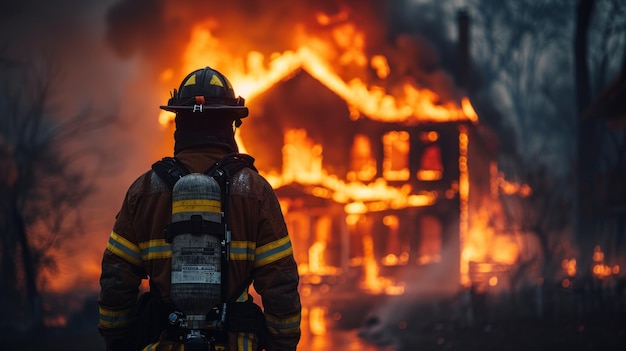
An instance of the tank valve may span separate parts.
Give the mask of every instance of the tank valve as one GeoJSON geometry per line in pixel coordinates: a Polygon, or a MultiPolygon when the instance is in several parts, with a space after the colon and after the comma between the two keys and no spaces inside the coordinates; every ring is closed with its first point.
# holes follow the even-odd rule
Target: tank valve
{"type": "Polygon", "coordinates": [[[176,325],[180,326],[183,323],[184,319],[184,315],[180,312],[176,311],[169,314],[168,318],[171,325],[176,325]]]}

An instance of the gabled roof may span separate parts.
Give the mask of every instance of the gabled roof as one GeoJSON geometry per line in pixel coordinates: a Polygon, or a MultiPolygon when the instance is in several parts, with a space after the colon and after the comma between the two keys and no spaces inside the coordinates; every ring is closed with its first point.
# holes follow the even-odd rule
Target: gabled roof
{"type": "Polygon", "coordinates": [[[248,100],[263,93],[279,82],[295,75],[298,71],[303,70],[345,101],[352,111],[358,111],[370,119],[391,122],[405,122],[412,123],[423,122],[466,121],[470,120],[476,122],[478,118],[467,98],[463,98],[461,102],[451,101],[440,101],[436,93],[429,89],[410,86],[404,86],[403,90],[407,97],[400,105],[396,105],[396,99],[383,89],[374,87],[369,87],[357,77],[347,82],[332,70],[319,55],[305,47],[298,50],[284,55],[270,64],[270,70],[266,70],[263,85],[255,84],[256,77],[242,76],[238,77],[232,76],[231,80],[236,82],[238,87],[255,86],[254,91],[246,92],[248,100]]]}

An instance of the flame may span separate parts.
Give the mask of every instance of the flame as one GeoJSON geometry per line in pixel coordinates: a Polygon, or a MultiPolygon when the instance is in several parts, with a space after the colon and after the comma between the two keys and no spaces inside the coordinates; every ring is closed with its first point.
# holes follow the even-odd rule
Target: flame
{"type": "Polygon", "coordinates": [[[395,282],[389,278],[380,276],[380,271],[378,263],[376,261],[374,253],[374,244],[371,235],[366,235],[363,242],[364,250],[364,278],[361,284],[361,288],[366,291],[376,294],[384,293],[388,295],[402,295],[404,292],[404,282],[395,282]]]}
{"type": "Polygon", "coordinates": [[[283,149],[283,169],[281,174],[271,173],[262,173],[274,188],[279,188],[296,182],[300,184],[317,186],[311,189],[311,195],[331,199],[338,203],[345,204],[346,213],[353,214],[382,211],[390,209],[400,209],[410,207],[416,207],[432,205],[437,197],[436,192],[425,191],[417,194],[410,194],[413,190],[409,185],[398,188],[390,186],[384,178],[380,178],[370,183],[364,183],[356,181],[347,182],[327,173],[322,167],[323,151],[321,145],[314,143],[308,136],[305,129],[292,129],[286,131],[284,137],[285,143],[283,149]]]}
{"type": "Polygon", "coordinates": [[[467,163],[469,136],[468,138],[468,132],[466,127],[462,126],[459,129],[459,158],[458,162],[459,170],[459,194],[460,208],[459,221],[460,219],[459,230],[461,253],[460,266],[461,282],[464,286],[468,286],[472,283],[469,277],[469,263],[472,257],[473,248],[468,245],[469,239],[469,173],[467,163]]]}
{"type": "MultiPolygon", "coordinates": [[[[379,79],[385,79],[392,73],[386,56],[376,54],[369,59],[364,51],[364,35],[354,24],[348,23],[333,28],[330,43],[317,35],[298,32],[294,34],[295,48],[271,54],[269,58],[259,51],[250,51],[242,57],[229,52],[219,39],[212,34],[213,20],[197,23],[193,28],[190,39],[182,57],[181,76],[196,69],[207,66],[215,67],[228,77],[238,94],[251,101],[257,96],[301,70],[306,72],[340,97],[348,104],[353,119],[360,118],[361,114],[375,120],[394,122],[449,121],[466,120],[477,122],[478,117],[467,97],[462,98],[460,105],[453,101],[441,102],[439,96],[431,90],[416,86],[414,82],[406,80],[388,88],[367,83],[364,77],[342,78],[336,68],[351,65],[358,67],[371,66],[379,79]],[[390,91],[401,92],[393,96],[390,91]]],[[[162,71],[160,78],[162,82],[171,83],[173,69],[167,68],[162,71]]],[[[171,122],[173,115],[163,110],[159,118],[161,124],[166,125],[171,122]]]]}
{"type": "MultiPolygon", "coordinates": [[[[301,72],[305,72],[346,102],[352,120],[367,118],[372,120],[410,125],[426,122],[467,121],[476,124],[478,117],[468,98],[464,97],[457,101],[443,101],[434,91],[418,86],[413,79],[394,77],[392,62],[383,55],[377,54],[370,57],[365,52],[365,34],[349,21],[349,12],[341,12],[333,16],[316,12],[316,19],[323,28],[330,28],[328,35],[309,33],[300,27],[292,33],[292,48],[264,55],[261,48],[242,53],[230,50],[223,40],[214,35],[215,20],[201,21],[194,26],[183,56],[180,71],[164,68],[159,78],[163,83],[174,84],[174,78],[205,66],[215,67],[229,78],[237,93],[249,103],[269,89],[301,72]]],[[[393,187],[387,181],[404,181],[415,175],[421,181],[440,180],[443,174],[439,150],[430,150],[417,174],[411,175],[406,157],[409,151],[409,134],[404,131],[390,131],[382,137],[384,157],[381,177],[376,179],[377,167],[368,136],[356,136],[351,153],[351,170],[343,180],[323,168],[323,147],[307,136],[305,129],[287,129],[283,131],[282,171],[260,172],[275,189],[295,184],[303,185],[306,192],[312,196],[331,200],[344,206],[347,226],[352,226],[366,213],[434,205],[440,195],[435,191],[418,191],[409,184],[393,187]]],[[[519,248],[508,238],[496,235],[488,222],[488,208],[483,209],[470,221],[469,195],[470,185],[468,162],[469,132],[467,126],[459,126],[459,181],[454,188],[444,194],[450,199],[458,192],[460,200],[460,267],[462,284],[469,284],[469,263],[486,261],[511,264],[517,260],[519,248]]],[[[355,258],[349,263],[363,267],[364,276],[361,288],[375,293],[404,294],[404,284],[381,276],[379,265],[394,266],[408,263],[409,251],[392,243],[397,227],[392,217],[384,217],[390,233],[390,251],[380,260],[375,259],[372,237],[365,235],[363,243],[363,257],[355,258]]],[[[301,271],[320,279],[319,274],[338,273],[326,263],[327,243],[324,237],[314,239],[308,250],[308,262],[301,263],[301,271]]],[[[531,195],[530,187],[506,181],[501,174],[497,173],[496,191],[508,194],[531,195]]],[[[420,263],[437,262],[442,258],[436,252],[419,256],[420,263]]],[[[170,125],[174,115],[163,110],[158,121],[164,126],[170,125]]],[[[424,141],[435,142],[440,136],[435,132],[426,132],[418,136],[424,141]]],[[[290,211],[288,202],[280,202],[286,214],[290,211]]],[[[245,153],[245,145],[237,134],[241,151],[245,153]]]]}
{"type": "Polygon", "coordinates": [[[326,322],[325,318],[326,312],[324,308],[317,306],[312,306],[308,312],[309,318],[309,327],[312,334],[317,336],[326,335],[327,331],[326,322]]]}
{"type": "MultiPolygon", "coordinates": [[[[470,209],[469,198],[470,177],[467,162],[469,137],[466,127],[461,126],[459,137],[459,165],[460,177],[459,192],[461,204],[460,220],[461,224],[460,232],[461,240],[461,283],[465,286],[469,286],[472,282],[470,278],[470,262],[481,263],[481,267],[492,267],[492,264],[512,265],[517,263],[520,256],[520,245],[515,238],[515,233],[497,233],[497,228],[492,222],[497,219],[502,211],[498,196],[503,195],[526,197],[532,195],[532,189],[526,184],[517,183],[506,180],[503,173],[499,171],[496,162],[491,162],[489,166],[490,182],[490,189],[489,194],[485,194],[479,206],[475,205],[470,209]],[[472,214],[470,218],[470,210],[472,214]]],[[[575,274],[575,260],[567,261],[567,269],[575,274]]]]}
{"type": "Polygon", "coordinates": [[[382,260],[382,264],[386,266],[394,266],[407,264],[409,259],[409,251],[407,247],[401,247],[399,236],[399,218],[394,215],[388,215],[383,218],[383,224],[389,228],[389,234],[387,246],[387,252],[389,252],[382,260]]]}
{"type": "Polygon", "coordinates": [[[383,164],[383,178],[390,180],[408,180],[409,178],[408,158],[406,156],[409,150],[409,133],[405,131],[393,131],[385,134],[382,139],[385,156],[383,164]]]}
{"type": "Polygon", "coordinates": [[[371,142],[369,137],[361,134],[356,134],[351,151],[351,171],[349,171],[346,178],[351,181],[371,181],[376,175],[377,170],[376,167],[376,159],[373,157],[372,152],[371,142]]]}

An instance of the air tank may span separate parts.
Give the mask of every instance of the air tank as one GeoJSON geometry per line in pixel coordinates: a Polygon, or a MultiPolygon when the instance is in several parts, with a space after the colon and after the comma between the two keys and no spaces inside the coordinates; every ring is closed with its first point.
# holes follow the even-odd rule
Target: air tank
{"type": "Polygon", "coordinates": [[[171,244],[172,253],[171,266],[171,299],[178,310],[194,320],[204,320],[203,316],[213,307],[221,302],[221,237],[198,232],[199,219],[220,223],[222,219],[221,204],[221,192],[220,187],[216,180],[204,174],[193,173],[180,178],[173,188],[172,197],[172,223],[191,220],[187,231],[173,237],[171,244]]]}

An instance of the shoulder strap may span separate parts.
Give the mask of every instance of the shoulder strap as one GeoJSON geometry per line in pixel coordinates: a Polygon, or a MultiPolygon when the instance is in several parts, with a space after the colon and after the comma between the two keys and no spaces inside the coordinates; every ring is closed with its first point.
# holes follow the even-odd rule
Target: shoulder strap
{"type": "MultiPolygon", "coordinates": [[[[231,176],[246,167],[258,172],[254,165],[254,158],[246,154],[236,153],[232,153],[225,156],[204,172],[206,174],[213,177],[219,183],[222,193],[222,210],[224,217],[224,222],[227,226],[228,220],[228,211],[229,205],[228,203],[230,191],[230,180],[231,176]]],[[[223,256],[222,269],[222,282],[221,286],[222,290],[221,294],[224,304],[233,298],[228,296],[228,278],[229,274],[228,269],[228,264],[230,253],[230,240],[231,242],[230,230],[226,227],[225,239],[226,251],[223,256]]],[[[237,289],[235,299],[237,298],[250,283],[250,282],[237,289]]]]}
{"type": "Polygon", "coordinates": [[[160,160],[156,162],[152,165],[152,170],[167,184],[170,189],[172,189],[177,181],[183,176],[189,174],[190,172],[184,165],[175,158],[171,157],[165,157],[160,160]]]}
{"type": "Polygon", "coordinates": [[[228,206],[228,196],[230,193],[230,177],[242,169],[247,167],[257,172],[259,172],[254,165],[254,158],[249,155],[241,153],[232,153],[225,156],[204,172],[206,174],[213,177],[219,183],[222,193],[222,206],[224,213],[224,217],[226,218],[228,206]]]}
{"type": "MultiPolygon", "coordinates": [[[[221,184],[231,176],[246,167],[258,172],[254,164],[254,158],[250,155],[239,153],[233,153],[227,155],[204,172],[206,174],[212,176],[221,184]]],[[[181,177],[190,173],[186,167],[174,157],[165,157],[151,165],[152,169],[171,189],[181,177]]]]}
{"type": "Polygon", "coordinates": [[[255,159],[251,156],[247,154],[239,153],[232,153],[225,156],[204,172],[206,174],[212,176],[218,181],[226,175],[226,179],[233,175],[242,169],[247,167],[257,172],[259,172],[254,165],[255,159]]]}

